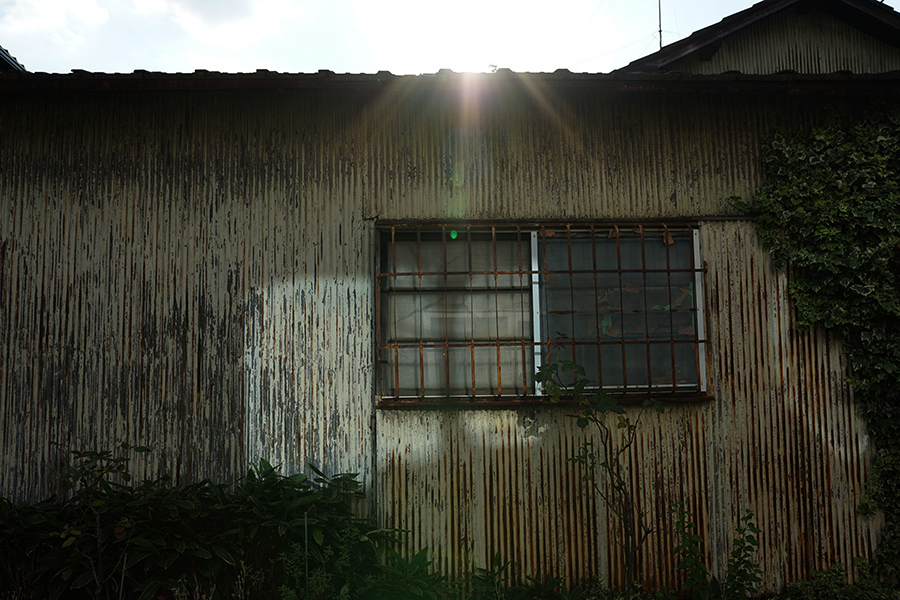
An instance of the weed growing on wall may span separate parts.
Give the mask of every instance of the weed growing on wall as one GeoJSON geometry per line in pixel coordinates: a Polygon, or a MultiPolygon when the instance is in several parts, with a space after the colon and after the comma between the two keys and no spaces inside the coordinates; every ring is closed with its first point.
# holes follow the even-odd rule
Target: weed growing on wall
{"type": "Polygon", "coordinates": [[[694,600],[743,600],[754,596],[757,587],[761,581],[761,570],[756,560],[755,555],[759,545],[757,537],[761,531],[753,521],[753,513],[748,510],[742,518],[740,525],[736,528],[731,550],[725,568],[725,577],[723,581],[710,574],[706,566],[705,555],[702,549],[704,539],[697,533],[693,515],[680,504],[673,512],[676,516],[675,529],[678,542],[674,551],[681,558],[677,568],[685,574],[685,590],[691,594],[694,600]]]}
{"type": "Polygon", "coordinates": [[[662,404],[649,400],[629,414],[616,400],[607,394],[594,391],[582,367],[569,361],[556,361],[541,366],[535,377],[553,403],[565,399],[575,401],[579,413],[573,416],[581,429],[590,430],[597,435],[580,446],[579,453],[570,460],[584,467],[585,479],[605,502],[609,509],[619,520],[625,557],[625,600],[631,597],[637,577],[637,558],[644,543],[653,531],[646,517],[646,511],[640,507],[629,472],[626,455],[635,442],[645,408],[654,408],[661,412],[662,404]],[[609,414],[616,414],[614,424],[610,425],[607,418],[609,414]],[[595,438],[600,446],[594,445],[595,438]]]}
{"type": "Polygon", "coordinates": [[[766,179],[749,204],[734,198],[736,207],[755,218],[758,232],[777,267],[788,266],[790,275],[790,293],[802,327],[822,326],[840,336],[849,355],[854,393],[878,451],[870,476],[866,500],[861,507],[865,512],[884,511],[886,522],[873,566],[883,577],[900,578],[900,139],[900,111],[874,115],[851,126],[843,126],[836,118],[806,134],[773,136],[764,147],[766,179]]]}

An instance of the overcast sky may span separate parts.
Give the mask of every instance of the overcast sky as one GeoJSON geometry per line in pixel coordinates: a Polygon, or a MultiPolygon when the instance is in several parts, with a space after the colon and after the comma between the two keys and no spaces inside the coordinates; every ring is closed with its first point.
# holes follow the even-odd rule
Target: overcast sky
{"type": "MultiPolygon", "coordinates": [[[[607,72],[659,49],[658,0],[460,0],[439,2],[426,0],[0,0],[0,43],[30,71],[67,72],[74,68],[97,72],[131,72],[138,69],[169,72],[191,72],[197,69],[231,72],[249,72],[261,69],[284,72],[314,72],[324,68],[339,73],[372,73],[383,70],[398,74],[434,73],[444,68],[460,72],[490,71],[494,66],[521,72],[547,72],[562,68],[577,72],[607,72]]],[[[671,43],[752,5],[754,0],[661,0],[663,44],[671,43]]],[[[900,0],[889,0],[885,3],[897,10],[900,0]]]]}

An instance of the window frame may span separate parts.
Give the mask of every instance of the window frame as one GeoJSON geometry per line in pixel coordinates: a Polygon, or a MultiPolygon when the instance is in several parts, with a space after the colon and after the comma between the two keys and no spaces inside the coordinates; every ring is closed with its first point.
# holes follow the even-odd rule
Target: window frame
{"type": "MultiPolygon", "coordinates": [[[[669,267],[669,252],[666,253],[666,269],[648,269],[644,258],[640,270],[645,281],[649,272],[666,272],[668,290],[672,288],[671,273],[678,271],[691,273],[693,322],[696,331],[690,340],[679,340],[671,330],[668,338],[654,342],[672,347],[672,386],[654,385],[649,356],[651,344],[649,324],[645,343],[648,349],[647,384],[604,386],[604,392],[627,402],[651,398],[672,401],[695,401],[709,399],[708,360],[706,277],[706,263],[702,260],[699,231],[700,225],[696,219],[668,219],[664,220],[618,220],[515,222],[382,221],[376,224],[375,285],[375,360],[376,405],[380,407],[403,407],[456,406],[473,408],[538,403],[546,400],[533,375],[543,362],[546,342],[540,328],[551,319],[542,313],[541,297],[542,279],[548,273],[546,265],[540,266],[540,240],[546,231],[563,229],[569,241],[574,231],[583,235],[589,230],[592,248],[597,247],[597,229],[615,230],[618,254],[619,231],[640,230],[641,257],[646,254],[644,231],[690,232],[690,269],[674,269],[669,267]],[[494,272],[469,269],[469,276],[497,274],[496,236],[515,233],[520,243],[523,235],[528,237],[530,265],[521,264],[514,275],[527,277],[531,304],[531,338],[520,343],[490,342],[447,337],[445,347],[468,348],[472,354],[472,388],[476,393],[423,395],[417,384],[418,395],[385,394],[382,377],[387,364],[393,364],[396,390],[399,386],[399,375],[398,342],[389,343],[384,337],[385,329],[382,321],[385,296],[391,293],[381,283],[387,278],[397,279],[396,264],[383,272],[384,242],[396,249],[398,232],[416,234],[420,245],[423,233],[440,239],[444,253],[442,258],[445,280],[448,273],[446,247],[451,232],[455,232],[468,243],[477,235],[489,233],[493,242],[494,272]],[[532,389],[510,393],[503,390],[498,367],[498,386],[503,393],[477,393],[483,386],[475,387],[475,348],[497,347],[497,361],[501,362],[499,347],[505,344],[533,348],[530,374],[523,372],[532,389]],[[678,387],[675,372],[675,343],[689,345],[695,356],[696,381],[678,387]],[[394,362],[384,358],[382,353],[394,350],[394,362]]],[[[441,275],[421,270],[421,247],[416,250],[418,272],[403,271],[405,276],[441,275]]],[[[423,342],[421,337],[418,343],[420,370],[424,369],[423,342]]],[[[425,386],[425,375],[420,373],[418,384],[425,386]]],[[[619,258],[618,277],[624,272],[619,258]]],[[[600,273],[594,260],[593,274],[600,273]]],[[[449,386],[449,359],[446,359],[449,386]]],[[[591,342],[576,342],[590,347],[591,342]]],[[[602,314],[595,311],[595,319],[602,314]]]]}

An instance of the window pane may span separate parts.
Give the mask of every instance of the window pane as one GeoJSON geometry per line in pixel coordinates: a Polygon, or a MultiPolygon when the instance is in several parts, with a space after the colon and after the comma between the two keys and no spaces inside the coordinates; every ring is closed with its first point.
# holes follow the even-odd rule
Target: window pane
{"type": "MultiPolygon", "coordinates": [[[[620,232],[619,241],[619,252],[622,270],[639,270],[643,269],[643,258],[641,245],[641,241],[639,237],[627,237],[620,232]]],[[[614,239],[609,243],[616,243],[614,239]]]]}
{"type": "Polygon", "coordinates": [[[677,383],[680,385],[692,386],[697,384],[698,371],[697,358],[697,346],[693,343],[676,343],[674,344],[675,358],[675,372],[677,383]]]}
{"type": "MultiPolygon", "coordinates": [[[[553,354],[546,345],[555,340],[568,346],[558,355],[567,360],[573,360],[585,368],[587,377],[609,389],[625,386],[629,389],[673,388],[673,340],[696,340],[696,314],[693,293],[693,247],[689,230],[639,227],[618,229],[618,238],[573,232],[568,239],[559,235],[542,240],[541,332],[543,361],[553,361],[553,354]],[[592,272],[596,263],[598,270],[606,268],[616,272],[592,272]],[[622,341],[621,345],[607,345],[612,341],[622,341]]],[[[675,382],[695,385],[699,382],[694,343],[676,345],[674,353],[675,382]]]]}
{"type": "Polygon", "coordinates": [[[498,349],[494,347],[480,347],[475,349],[476,367],[476,388],[472,394],[477,395],[495,395],[501,393],[501,385],[503,395],[514,394],[520,395],[531,393],[531,379],[530,374],[533,370],[532,353],[528,352],[523,356],[522,348],[513,346],[499,347],[500,374],[498,378],[498,349]],[[527,372],[529,377],[523,377],[527,372]]]}
{"type": "Polygon", "coordinates": [[[624,384],[623,351],[621,344],[603,345],[600,349],[602,364],[602,384],[605,389],[616,389],[621,388],[624,384]]]}
{"type": "Polygon", "coordinates": [[[662,344],[650,344],[650,385],[653,387],[669,387],[673,386],[672,367],[673,356],[672,353],[672,346],[669,342],[662,344]]]}
{"type": "Polygon", "coordinates": [[[647,388],[649,384],[648,361],[648,346],[645,344],[625,344],[626,381],[625,384],[626,388],[647,388]]]}

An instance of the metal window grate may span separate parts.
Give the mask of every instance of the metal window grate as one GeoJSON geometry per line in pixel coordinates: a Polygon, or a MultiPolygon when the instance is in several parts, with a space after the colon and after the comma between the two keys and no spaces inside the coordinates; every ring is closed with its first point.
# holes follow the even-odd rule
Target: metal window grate
{"type": "Polygon", "coordinates": [[[590,379],[606,391],[628,393],[672,393],[705,391],[705,345],[702,306],[702,273],[697,232],[693,225],[639,224],[467,226],[399,225],[383,230],[377,284],[378,387],[380,400],[423,402],[440,399],[520,399],[535,395],[533,372],[543,362],[564,358],[584,366],[590,379]]]}

